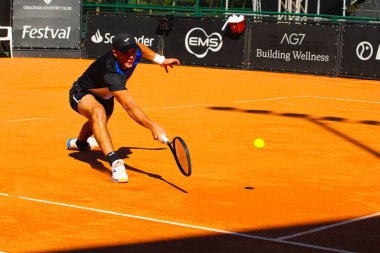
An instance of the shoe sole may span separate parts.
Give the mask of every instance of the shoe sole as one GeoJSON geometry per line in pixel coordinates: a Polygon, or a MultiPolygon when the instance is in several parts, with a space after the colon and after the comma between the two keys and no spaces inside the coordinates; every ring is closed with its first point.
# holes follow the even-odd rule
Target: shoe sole
{"type": "Polygon", "coordinates": [[[71,149],[70,143],[73,138],[69,138],[66,143],[66,146],[68,150],[73,150],[75,149],[71,149]]]}
{"type": "Polygon", "coordinates": [[[113,178],[112,180],[117,183],[127,183],[128,181],[129,180],[125,178],[123,179],[119,179],[117,180],[113,178]]]}

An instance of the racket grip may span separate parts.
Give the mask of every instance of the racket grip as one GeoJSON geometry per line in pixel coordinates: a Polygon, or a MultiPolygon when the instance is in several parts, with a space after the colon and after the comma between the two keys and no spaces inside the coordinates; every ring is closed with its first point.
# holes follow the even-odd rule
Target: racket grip
{"type": "Polygon", "coordinates": [[[164,135],[162,135],[160,136],[163,141],[167,144],[171,143],[170,142],[170,140],[164,135]]]}

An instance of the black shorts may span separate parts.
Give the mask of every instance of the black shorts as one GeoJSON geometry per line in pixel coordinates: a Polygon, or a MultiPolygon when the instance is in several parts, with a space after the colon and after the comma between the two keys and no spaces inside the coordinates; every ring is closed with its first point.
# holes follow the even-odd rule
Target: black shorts
{"type": "Polygon", "coordinates": [[[78,106],[78,104],[83,97],[88,94],[90,94],[94,96],[94,97],[104,108],[107,116],[111,116],[113,112],[114,108],[114,97],[113,97],[109,99],[103,99],[97,96],[86,91],[81,91],[79,86],[76,81],[70,90],[69,95],[69,99],[71,108],[77,112],[79,113],[78,106]]]}

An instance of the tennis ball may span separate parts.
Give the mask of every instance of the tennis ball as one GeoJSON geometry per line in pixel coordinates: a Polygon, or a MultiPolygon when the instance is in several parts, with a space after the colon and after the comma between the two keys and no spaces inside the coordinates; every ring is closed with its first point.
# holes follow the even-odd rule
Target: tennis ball
{"type": "Polygon", "coordinates": [[[260,138],[256,138],[253,143],[255,147],[261,149],[262,147],[263,149],[265,145],[265,141],[264,140],[260,138]]]}

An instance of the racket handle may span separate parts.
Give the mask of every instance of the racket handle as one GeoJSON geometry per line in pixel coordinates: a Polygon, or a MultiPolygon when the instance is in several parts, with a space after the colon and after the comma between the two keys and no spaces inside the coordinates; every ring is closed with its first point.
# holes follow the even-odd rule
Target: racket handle
{"type": "Polygon", "coordinates": [[[170,142],[170,141],[166,136],[162,134],[161,136],[160,136],[163,141],[167,144],[171,143],[170,142]]]}

